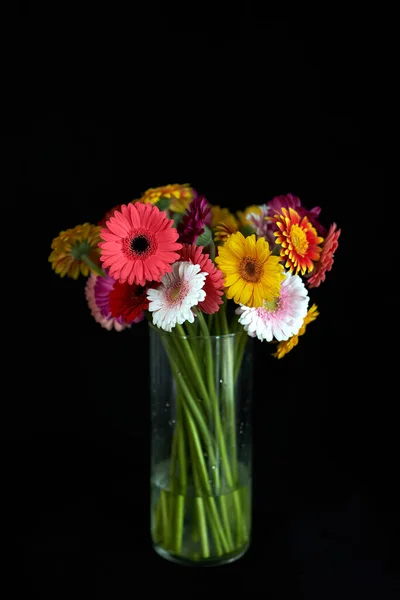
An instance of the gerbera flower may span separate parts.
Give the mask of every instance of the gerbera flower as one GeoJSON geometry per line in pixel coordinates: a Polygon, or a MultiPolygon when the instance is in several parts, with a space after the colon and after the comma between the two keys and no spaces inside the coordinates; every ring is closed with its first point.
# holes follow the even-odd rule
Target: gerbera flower
{"type": "Polygon", "coordinates": [[[307,289],[299,276],[286,272],[286,277],[282,282],[280,290],[280,295],[272,301],[264,301],[262,307],[257,308],[253,308],[241,305],[236,309],[236,314],[240,315],[239,321],[251,337],[256,337],[262,341],[272,342],[273,338],[279,341],[286,340],[298,333],[306,316],[309,299],[307,289]]]}
{"type": "Polygon", "coordinates": [[[195,316],[192,308],[205,299],[206,292],[203,289],[207,273],[201,272],[200,265],[184,261],[179,261],[174,264],[171,273],[167,273],[163,276],[161,284],[157,289],[148,289],[147,295],[150,302],[148,311],[153,312],[153,323],[160,328],[169,332],[178,324],[183,324],[186,320],[193,324],[195,316]]]}
{"type": "Polygon", "coordinates": [[[203,289],[206,294],[205,299],[198,304],[199,309],[203,312],[208,314],[212,314],[218,311],[220,306],[223,302],[222,298],[224,285],[223,274],[215,265],[209,257],[209,255],[203,253],[204,247],[195,245],[183,244],[180,254],[182,261],[189,262],[199,265],[202,272],[208,273],[203,289]]]}
{"type": "MultiPolygon", "coordinates": [[[[291,194],[275,196],[272,200],[267,203],[270,214],[280,213],[283,207],[287,209],[292,208],[296,210],[301,217],[307,216],[308,219],[315,228],[320,236],[325,236],[326,230],[320,223],[318,219],[321,209],[320,207],[314,207],[313,209],[309,210],[302,206],[300,198],[291,194]]],[[[272,231],[276,231],[276,226],[273,222],[269,221],[269,225],[272,229],[272,231]]]]}
{"type": "Polygon", "coordinates": [[[222,208],[218,205],[213,205],[211,209],[211,228],[214,229],[219,222],[223,220],[231,214],[228,208],[222,208]]]}
{"type": "Polygon", "coordinates": [[[256,240],[255,233],[245,238],[239,231],[229,237],[225,244],[218,249],[218,255],[215,260],[225,277],[225,291],[228,299],[234,298],[235,303],[253,307],[259,307],[263,305],[263,301],[273,301],[279,294],[281,282],[285,277],[279,257],[271,255],[268,244],[263,237],[256,240]]]}
{"type": "Polygon", "coordinates": [[[179,240],[183,243],[190,243],[195,242],[198,237],[204,232],[204,226],[211,223],[211,206],[204,196],[199,196],[193,200],[186,211],[186,213],[183,217],[182,222],[178,224],[179,240]]]}
{"type": "Polygon", "coordinates": [[[59,232],[59,236],[53,239],[51,246],[52,251],[49,257],[53,270],[62,277],[66,275],[76,280],[80,274],[87,277],[92,270],[100,273],[101,269],[99,261],[100,251],[99,245],[101,227],[85,223],[74,228],[59,232]]]}
{"type": "Polygon", "coordinates": [[[148,286],[143,286],[134,284],[115,282],[114,287],[109,296],[110,311],[112,316],[122,316],[127,323],[136,323],[144,319],[144,311],[149,307],[149,302],[147,295],[148,286]]]}
{"type": "Polygon", "coordinates": [[[314,268],[314,262],[318,261],[322,249],[317,245],[323,241],[323,238],[318,236],[316,230],[311,224],[306,216],[301,218],[297,212],[291,208],[288,209],[282,208],[282,212],[270,218],[277,224],[278,231],[274,232],[277,244],[281,245],[280,255],[285,261],[285,267],[298,274],[300,270],[303,275],[307,272],[311,272],[314,268]]]}
{"type": "Polygon", "coordinates": [[[103,261],[103,266],[109,269],[110,275],[122,283],[127,282],[144,286],[147,281],[160,281],[164,274],[171,271],[171,264],[180,257],[176,251],[181,248],[181,244],[176,243],[178,232],[173,226],[173,221],[167,218],[165,212],[150,204],[135,203],[121,206],[121,211],[116,211],[101,231],[101,237],[104,241],[100,242],[101,252],[100,260],[103,261]]]}
{"type": "Polygon", "coordinates": [[[190,187],[190,184],[172,184],[155,188],[149,188],[142,196],[139,201],[145,204],[149,203],[151,204],[155,204],[159,202],[161,198],[166,198],[171,199],[169,210],[180,213],[183,213],[189,205],[193,199],[197,197],[197,191],[190,187]]]}
{"type": "Polygon", "coordinates": [[[276,358],[281,359],[297,345],[299,340],[299,336],[304,335],[307,325],[316,319],[319,314],[316,304],[313,304],[311,308],[308,311],[303,321],[303,323],[298,333],[292,336],[289,340],[280,342],[277,347],[277,352],[272,355],[276,358]]]}
{"type": "Polygon", "coordinates": [[[315,264],[315,269],[311,277],[307,281],[307,285],[309,288],[313,288],[317,287],[325,280],[326,272],[330,271],[333,265],[334,259],[334,254],[338,246],[338,239],[342,230],[337,230],[337,226],[334,222],[330,227],[329,231],[325,239],[319,261],[315,264]]]}
{"type": "Polygon", "coordinates": [[[99,305],[96,296],[96,284],[101,282],[107,286],[111,285],[111,289],[114,282],[111,278],[106,278],[92,273],[87,280],[85,287],[85,296],[92,315],[96,321],[103,327],[108,330],[114,329],[117,331],[121,331],[130,326],[126,324],[122,318],[118,319],[114,318],[108,313],[108,316],[103,316],[102,311],[104,308],[102,301],[99,305]]]}
{"type": "Polygon", "coordinates": [[[239,223],[236,217],[232,214],[229,214],[221,220],[215,227],[215,241],[226,241],[231,235],[239,230],[239,223]]]}

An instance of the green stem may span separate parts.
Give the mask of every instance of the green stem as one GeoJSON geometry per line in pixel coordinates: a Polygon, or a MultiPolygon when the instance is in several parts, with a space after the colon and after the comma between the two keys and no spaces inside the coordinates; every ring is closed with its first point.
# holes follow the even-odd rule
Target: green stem
{"type": "MultiPolygon", "coordinates": [[[[236,435],[235,401],[234,394],[234,363],[232,343],[233,343],[234,337],[226,337],[223,342],[225,347],[226,358],[223,363],[224,371],[225,374],[223,379],[226,386],[226,403],[228,427],[229,440],[230,460],[235,481],[237,480],[237,458],[236,435]]],[[[223,333],[224,335],[229,336],[229,329],[226,316],[225,304],[221,306],[221,321],[223,333]]]]}
{"type": "Polygon", "coordinates": [[[248,340],[248,336],[247,332],[243,331],[237,344],[236,349],[235,355],[234,378],[234,382],[236,382],[238,377],[239,372],[241,367],[244,354],[248,340]]]}
{"type": "Polygon", "coordinates": [[[175,468],[175,475],[174,484],[178,478],[179,482],[174,488],[178,488],[178,495],[171,496],[171,500],[175,501],[174,511],[172,517],[175,524],[173,534],[173,546],[178,556],[182,550],[183,527],[185,504],[185,496],[187,489],[187,462],[185,448],[184,430],[182,401],[178,393],[177,400],[177,421],[174,436],[174,442],[176,439],[174,460],[175,468]],[[176,476],[176,460],[178,468],[178,476],[176,476]]]}
{"type": "MultiPolygon", "coordinates": [[[[207,381],[213,407],[213,417],[216,433],[215,433],[217,442],[216,447],[216,459],[215,469],[219,471],[219,462],[218,449],[222,450],[226,456],[225,441],[220,421],[219,404],[215,388],[212,350],[209,331],[203,315],[199,311],[198,318],[201,330],[204,337],[206,350],[206,355],[205,359],[206,365],[207,381]]],[[[229,545],[233,548],[233,541],[231,535],[226,499],[222,494],[220,497],[221,514],[227,536],[229,545]]],[[[219,485],[215,493],[220,493],[219,485]]],[[[219,344],[219,340],[215,343],[219,344]]]]}
{"type": "MultiPolygon", "coordinates": [[[[189,443],[192,460],[192,464],[193,478],[195,490],[195,504],[197,516],[198,531],[201,545],[202,554],[205,559],[210,555],[205,513],[204,502],[201,493],[201,489],[200,478],[198,470],[198,464],[196,451],[192,435],[189,435],[189,443]]],[[[186,412],[185,415],[189,432],[190,430],[190,416],[186,412]]],[[[212,530],[213,536],[219,538],[212,528],[212,530]]]]}
{"type": "Polygon", "coordinates": [[[182,344],[185,350],[186,358],[189,362],[193,373],[195,376],[197,386],[208,410],[210,406],[208,393],[203,381],[199,368],[194,356],[190,345],[184,330],[181,325],[177,324],[176,328],[180,335],[178,343],[182,344]]]}
{"type": "Polygon", "coordinates": [[[183,419],[183,411],[182,402],[180,399],[178,402],[178,412],[177,416],[178,422],[177,421],[178,429],[178,450],[179,472],[179,485],[181,493],[185,494],[187,489],[187,462],[185,444],[184,426],[183,419]]]}
{"type": "Polygon", "coordinates": [[[88,255],[84,254],[82,254],[81,256],[80,254],[80,259],[84,262],[95,272],[99,275],[103,277],[106,277],[106,273],[90,259],[88,255]]]}
{"type": "Polygon", "coordinates": [[[167,548],[169,547],[170,529],[169,530],[170,518],[169,520],[168,500],[167,493],[165,489],[161,489],[160,494],[161,513],[162,517],[163,529],[163,545],[167,548]]]}

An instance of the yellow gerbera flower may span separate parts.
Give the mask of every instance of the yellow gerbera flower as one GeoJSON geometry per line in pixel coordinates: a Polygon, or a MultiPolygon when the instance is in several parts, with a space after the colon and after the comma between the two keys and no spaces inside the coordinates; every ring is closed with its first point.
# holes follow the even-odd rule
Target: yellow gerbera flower
{"type": "Polygon", "coordinates": [[[215,228],[215,241],[226,241],[231,235],[239,230],[239,222],[233,214],[228,214],[225,218],[218,223],[215,228]]]}
{"type": "Polygon", "coordinates": [[[237,211],[236,213],[239,221],[240,227],[245,227],[249,226],[249,222],[247,218],[247,215],[254,213],[260,215],[262,211],[261,210],[260,206],[256,205],[253,205],[246,207],[244,211],[237,211]]]}
{"type": "Polygon", "coordinates": [[[211,223],[211,229],[214,229],[218,223],[222,221],[228,217],[231,214],[228,208],[222,208],[218,205],[214,205],[211,209],[212,218],[211,223]]]}
{"type": "Polygon", "coordinates": [[[52,251],[49,257],[53,270],[62,277],[66,275],[76,280],[80,274],[87,277],[92,270],[98,273],[102,273],[99,257],[100,255],[100,248],[98,244],[101,240],[100,236],[101,226],[92,225],[88,223],[84,223],[83,225],[79,225],[74,228],[63,231],[61,231],[58,237],[54,238],[51,245],[52,251]]]}
{"type": "Polygon", "coordinates": [[[283,267],[278,256],[273,256],[269,250],[269,245],[264,238],[256,239],[255,233],[245,238],[239,231],[229,237],[223,246],[219,247],[215,261],[224,275],[225,281],[225,291],[227,298],[250,307],[261,307],[264,301],[271,302],[279,296],[281,282],[285,277],[283,267]]]}
{"type": "Polygon", "coordinates": [[[183,213],[189,205],[192,200],[197,196],[197,192],[188,184],[170,184],[168,185],[155,188],[150,188],[144,193],[140,199],[140,202],[145,204],[149,203],[153,204],[157,204],[161,198],[167,198],[172,200],[169,206],[169,210],[180,213],[183,213]]]}
{"type": "Polygon", "coordinates": [[[309,309],[307,314],[304,319],[303,323],[298,333],[292,337],[288,340],[280,342],[277,347],[277,352],[272,355],[278,359],[282,358],[296,346],[297,346],[299,337],[305,333],[307,325],[316,319],[319,314],[316,304],[312,304],[314,305],[309,309]]]}

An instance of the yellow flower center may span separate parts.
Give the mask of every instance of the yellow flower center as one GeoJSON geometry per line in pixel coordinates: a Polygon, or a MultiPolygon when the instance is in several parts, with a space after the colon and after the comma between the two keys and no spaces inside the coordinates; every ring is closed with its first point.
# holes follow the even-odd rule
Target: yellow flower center
{"type": "Polygon", "coordinates": [[[166,291],[166,297],[168,302],[173,305],[180,303],[185,297],[188,293],[189,289],[189,285],[187,281],[181,280],[173,283],[166,291]]]}
{"type": "Polygon", "coordinates": [[[264,309],[269,311],[270,312],[274,312],[278,306],[279,302],[279,298],[275,298],[270,301],[264,300],[263,305],[263,307],[264,309]]]}
{"type": "Polygon", "coordinates": [[[239,272],[242,278],[246,281],[254,283],[258,283],[260,281],[263,271],[262,264],[255,258],[250,257],[246,256],[241,261],[239,265],[239,272]]]}
{"type": "Polygon", "coordinates": [[[309,245],[307,239],[305,231],[295,223],[291,228],[290,233],[290,240],[294,248],[298,254],[302,256],[306,254],[309,245]]]}

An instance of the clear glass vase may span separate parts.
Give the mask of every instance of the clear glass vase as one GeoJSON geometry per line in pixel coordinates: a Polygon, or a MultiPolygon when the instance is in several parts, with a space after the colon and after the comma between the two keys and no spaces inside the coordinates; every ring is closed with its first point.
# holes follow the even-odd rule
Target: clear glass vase
{"type": "Polygon", "coordinates": [[[180,335],[175,332],[167,333],[150,325],[151,453],[151,532],[154,549],[164,558],[184,564],[215,565],[231,562],[241,557],[249,547],[251,532],[252,463],[252,362],[253,340],[243,331],[225,335],[180,335]]]}

